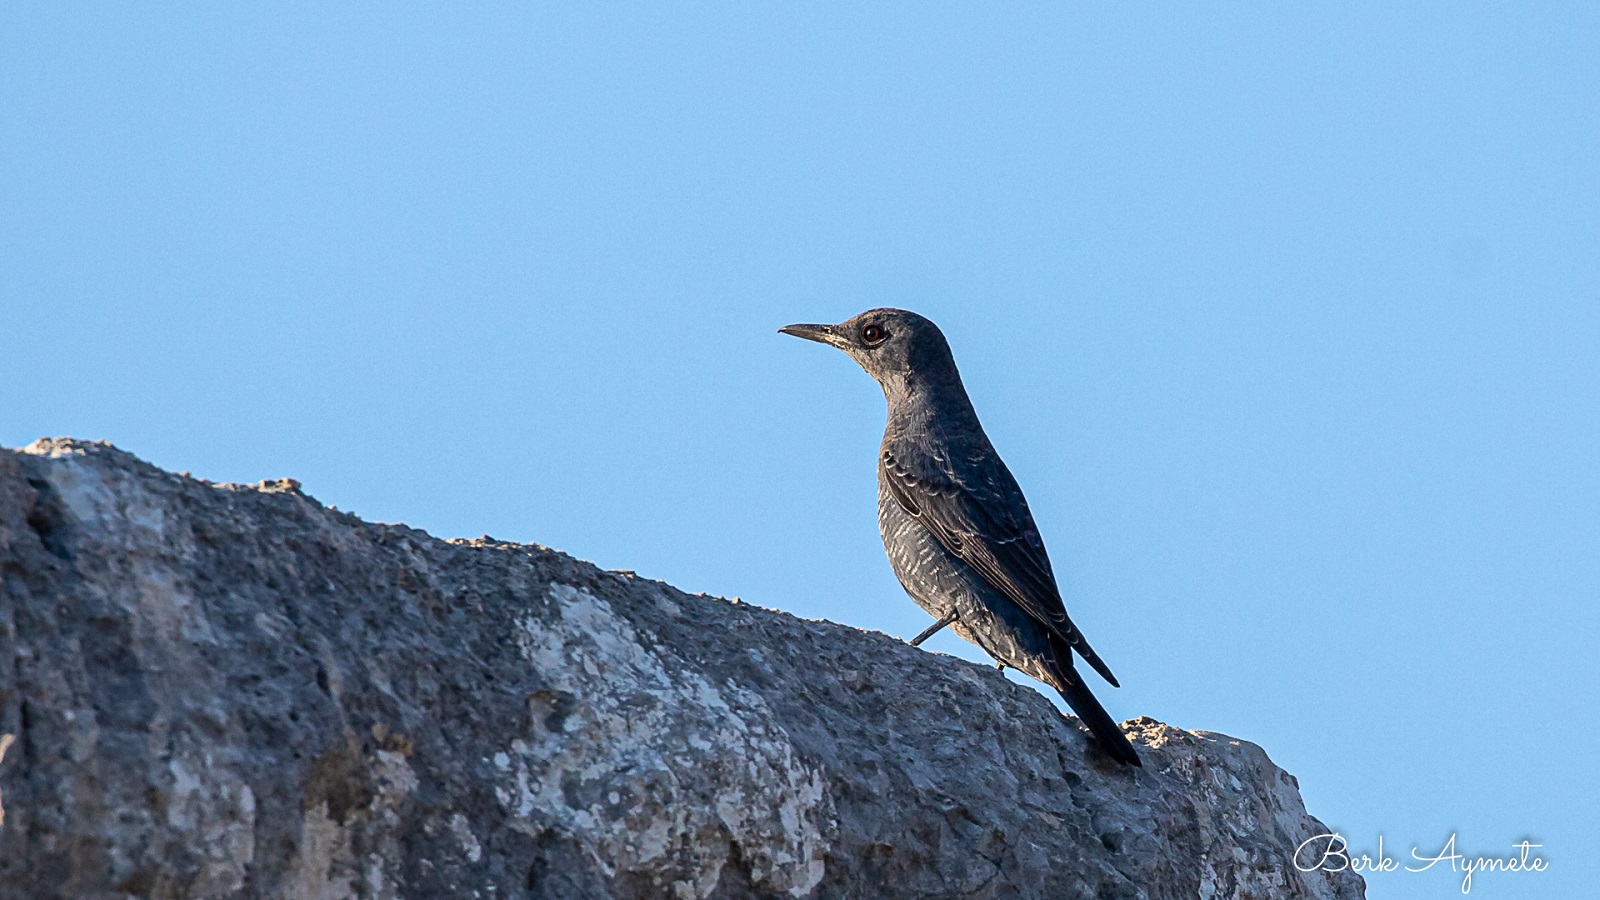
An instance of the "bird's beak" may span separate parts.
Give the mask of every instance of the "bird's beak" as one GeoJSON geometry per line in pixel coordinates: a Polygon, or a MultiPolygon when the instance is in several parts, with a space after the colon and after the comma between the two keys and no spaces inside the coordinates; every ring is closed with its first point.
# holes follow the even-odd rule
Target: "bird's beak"
{"type": "Polygon", "coordinates": [[[844,349],[844,340],[837,332],[835,326],[815,324],[791,324],[779,329],[780,333],[787,334],[808,340],[829,344],[837,348],[844,349]]]}

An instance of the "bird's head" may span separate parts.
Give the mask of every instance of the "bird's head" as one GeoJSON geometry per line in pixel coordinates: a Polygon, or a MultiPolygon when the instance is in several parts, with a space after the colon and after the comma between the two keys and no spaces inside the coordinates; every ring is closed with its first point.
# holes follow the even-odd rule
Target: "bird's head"
{"type": "Polygon", "coordinates": [[[793,324],[779,329],[782,333],[831,345],[845,352],[882,385],[887,393],[938,381],[959,380],[948,344],[939,328],[931,321],[913,312],[891,308],[879,308],[864,312],[835,325],[793,324]]]}

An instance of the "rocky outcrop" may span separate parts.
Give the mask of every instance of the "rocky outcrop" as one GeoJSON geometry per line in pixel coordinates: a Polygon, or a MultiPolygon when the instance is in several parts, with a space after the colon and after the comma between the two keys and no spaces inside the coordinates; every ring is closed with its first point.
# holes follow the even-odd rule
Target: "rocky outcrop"
{"type": "Polygon", "coordinates": [[[892,637],[715,598],[591,566],[546,548],[485,540],[443,541],[408,527],[367,523],[320,505],[291,481],[217,485],[161,471],[107,445],[49,439],[0,457],[0,897],[688,897],[1358,898],[1359,877],[1296,871],[1294,846],[1324,829],[1305,813],[1294,780],[1251,743],[1140,719],[1126,724],[1146,763],[1141,771],[1109,764],[1043,696],[984,667],[912,648],[892,637]]]}

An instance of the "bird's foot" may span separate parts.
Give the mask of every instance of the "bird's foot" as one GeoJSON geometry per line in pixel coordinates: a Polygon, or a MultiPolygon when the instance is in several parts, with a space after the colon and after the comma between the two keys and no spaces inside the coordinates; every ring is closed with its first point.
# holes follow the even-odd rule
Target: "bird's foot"
{"type": "Polygon", "coordinates": [[[954,621],[958,618],[958,612],[953,610],[938,619],[935,623],[909,642],[911,646],[918,646],[927,639],[954,621]]]}

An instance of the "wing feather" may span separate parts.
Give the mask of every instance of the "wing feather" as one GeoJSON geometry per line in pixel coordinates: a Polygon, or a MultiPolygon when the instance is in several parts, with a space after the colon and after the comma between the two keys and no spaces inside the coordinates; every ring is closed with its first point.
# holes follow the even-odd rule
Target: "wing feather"
{"type": "Polygon", "coordinates": [[[1063,640],[1114,687],[1118,681],[1069,619],[1040,537],[1018,486],[1002,466],[983,466],[987,471],[999,471],[1002,477],[986,479],[984,484],[964,484],[947,465],[914,466],[885,446],[880,461],[886,483],[898,504],[932,533],[946,549],[972,567],[989,584],[1063,640]]]}

